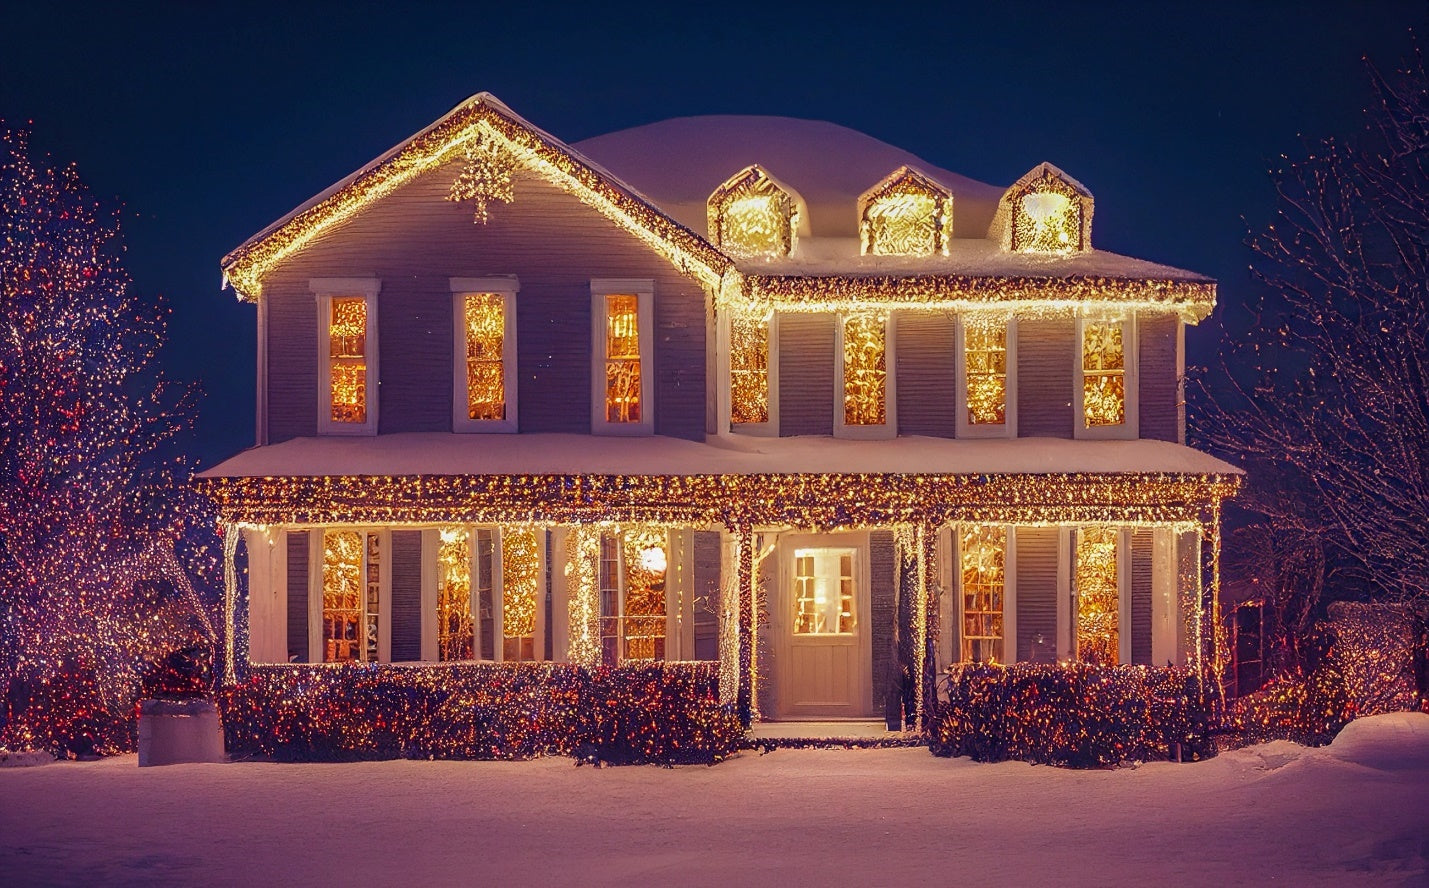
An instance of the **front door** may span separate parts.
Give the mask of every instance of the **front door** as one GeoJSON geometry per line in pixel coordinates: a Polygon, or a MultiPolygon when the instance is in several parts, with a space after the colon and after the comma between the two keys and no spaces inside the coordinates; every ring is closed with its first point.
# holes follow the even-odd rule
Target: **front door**
{"type": "Polygon", "coordinates": [[[867,535],[861,534],[825,534],[821,535],[787,535],[779,538],[779,598],[770,622],[775,634],[775,668],[778,683],[777,716],[785,718],[864,717],[872,716],[871,663],[867,535]]]}

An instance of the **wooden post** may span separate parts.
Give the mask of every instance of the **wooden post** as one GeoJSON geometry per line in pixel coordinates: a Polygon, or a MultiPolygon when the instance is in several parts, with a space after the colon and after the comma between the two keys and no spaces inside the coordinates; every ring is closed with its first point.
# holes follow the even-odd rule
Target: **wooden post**
{"type": "Polygon", "coordinates": [[[755,540],[752,526],[742,523],[736,530],[738,591],[740,601],[739,616],[739,671],[741,680],[739,687],[738,708],[741,714],[746,714],[748,724],[758,720],[758,709],[756,679],[757,661],[757,608],[754,571],[755,554],[754,550],[755,540]]]}
{"type": "Polygon", "coordinates": [[[916,729],[921,732],[926,729],[926,717],[932,713],[936,697],[937,663],[936,655],[939,632],[939,602],[937,594],[931,594],[937,583],[936,526],[921,523],[916,530],[915,543],[918,562],[917,585],[918,600],[915,621],[915,632],[918,649],[917,660],[919,690],[916,729]]]}
{"type": "Polygon", "coordinates": [[[235,633],[237,578],[235,559],[240,530],[235,522],[226,522],[223,528],[224,611],[224,648],[223,683],[228,686],[236,684],[235,657],[235,633]]]}

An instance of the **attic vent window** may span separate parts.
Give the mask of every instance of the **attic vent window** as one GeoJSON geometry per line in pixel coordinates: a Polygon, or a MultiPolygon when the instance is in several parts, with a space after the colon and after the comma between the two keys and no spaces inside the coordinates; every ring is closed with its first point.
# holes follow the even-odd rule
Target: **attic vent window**
{"type": "Polygon", "coordinates": [[[736,256],[775,258],[789,255],[794,249],[799,216],[795,197],[758,166],[752,166],[734,176],[712,194],[708,202],[708,221],[710,234],[716,246],[736,256]]]}
{"type": "Polygon", "coordinates": [[[952,231],[952,215],[953,199],[950,192],[908,167],[901,167],[860,197],[859,204],[861,244],[862,254],[923,256],[932,255],[947,255],[952,231]]]}
{"type": "Polygon", "coordinates": [[[1088,240],[1084,229],[1089,222],[1090,198],[1044,167],[1039,175],[1013,188],[1011,194],[1011,249],[1016,252],[1037,253],[1060,253],[1079,252],[1086,249],[1088,240]]]}

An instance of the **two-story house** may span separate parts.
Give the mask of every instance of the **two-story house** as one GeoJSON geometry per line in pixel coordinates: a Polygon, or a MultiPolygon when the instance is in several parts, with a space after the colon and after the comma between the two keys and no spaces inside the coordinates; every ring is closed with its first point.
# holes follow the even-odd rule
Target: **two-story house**
{"type": "MultiPolygon", "coordinates": [[[[882,718],[889,709],[918,724],[941,665],[958,660],[1195,664],[1211,654],[1220,504],[1238,485],[1238,469],[1185,445],[1183,334],[1214,306],[1215,282],[1192,273],[1092,248],[1093,196],[1058,168],[1041,163],[1007,189],[976,182],[838,125],[800,120],[736,116],[675,119],[567,145],[482,93],[257,234],[222,260],[226,282],[257,309],[257,445],[204,473],[200,482],[247,548],[249,658],[256,663],[719,660],[721,696],[755,719],[882,718]]],[[[230,631],[233,625],[235,532],[230,532],[230,631]]]]}

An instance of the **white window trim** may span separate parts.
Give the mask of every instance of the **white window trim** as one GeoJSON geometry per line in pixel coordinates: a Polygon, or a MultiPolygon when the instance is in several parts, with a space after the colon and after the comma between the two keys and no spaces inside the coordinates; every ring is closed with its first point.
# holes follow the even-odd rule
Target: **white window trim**
{"type": "Polygon", "coordinates": [[[653,340],[654,334],[653,279],[592,279],[591,284],[591,431],[592,435],[640,436],[653,434],[654,421],[653,384],[655,374],[653,340]],[[639,315],[639,343],[641,366],[641,421],[637,423],[613,423],[606,420],[605,388],[606,332],[605,296],[622,294],[638,296],[637,308],[639,315]]]}
{"type": "Polygon", "coordinates": [[[1138,328],[1134,315],[1119,317],[1089,316],[1078,316],[1075,325],[1073,377],[1074,439],[1135,439],[1139,437],[1139,370],[1138,328]],[[1085,427],[1084,396],[1083,335],[1086,322],[1103,323],[1115,321],[1122,323],[1122,339],[1124,352],[1125,420],[1121,425],[1085,427]]]}
{"type": "Polygon", "coordinates": [[[885,351],[885,423],[877,425],[850,425],[845,422],[844,385],[845,376],[844,357],[844,339],[847,314],[836,314],[834,409],[833,437],[860,440],[878,440],[896,437],[898,428],[896,386],[896,324],[891,313],[884,318],[885,351]]]}
{"type": "Polygon", "coordinates": [[[961,316],[956,325],[956,341],[955,352],[957,391],[955,399],[956,419],[956,437],[961,438],[1017,438],[1017,320],[1011,316],[976,319],[980,320],[1004,321],[1006,332],[1006,350],[1005,421],[1001,424],[973,424],[968,419],[967,399],[966,330],[970,318],[961,316]]]}
{"type": "Polygon", "coordinates": [[[459,433],[513,433],[518,430],[517,349],[516,296],[519,291],[519,279],[515,276],[492,276],[477,278],[450,278],[450,287],[453,297],[453,431],[459,433]],[[498,294],[503,297],[505,326],[502,357],[506,417],[501,420],[473,420],[468,417],[464,299],[468,294],[498,294]]]}
{"type": "MultiPolygon", "coordinates": [[[[1007,543],[1004,557],[1003,622],[1003,659],[999,661],[1002,666],[1018,662],[1017,639],[1016,566],[1016,527],[1011,525],[1001,525],[1005,530],[1007,543]]],[[[956,634],[957,649],[949,649],[949,662],[967,662],[962,660],[962,644],[965,625],[965,597],[962,586],[961,523],[977,524],[982,522],[963,522],[951,527],[950,544],[952,555],[950,567],[951,585],[953,590],[952,617],[956,622],[952,628],[956,634]]]]}
{"type": "Polygon", "coordinates": [[[310,288],[317,297],[317,337],[316,348],[318,368],[317,429],[319,435],[375,435],[378,427],[378,407],[380,400],[380,387],[377,299],[381,284],[377,278],[319,278],[310,280],[310,288]],[[330,324],[332,299],[337,297],[362,298],[366,301],[368,327],[365,338],[367,374],[366,397],[367,418],[365,423],[342,423],[331,420],[331,360],[328,330],[330,324]]]}
{"type": "MultiPolygon", "coordinates": [[[[377,663],[390,663],[391,605],[391,544],[390,531],[386,528],[367,525],[323,525],[309,528],[309,594],[308,599],[309,625],[309,663],[326,664],[323,640],[323,616],[324,604],[323,571],[324,536],[327,531],[352,531],[363,535],[364,555],[360,563],[363,612],[363,620],[367,615],[366,606],[367,560],[365,556],[366,535],[377,534],[382,558],[379,580],[378,637],[377,663]]],[[[374,661],[360,659],[349,662],[370,663],[374,661]]]]}
{"type": "Polygon", "coordinates": [[[778,436],[779,431],[778,319],[778,312],[772,312],[767,323],[768,347],[767,357],[768,395],[768,420],[763,423],[733,423],[732,418],[732,332],[729,312],[722,312],[719,317],[718,335],[719,349],[719,361],[717,367],[720,380],[720,427],[742,435],[769,437],[778,436]]]}

